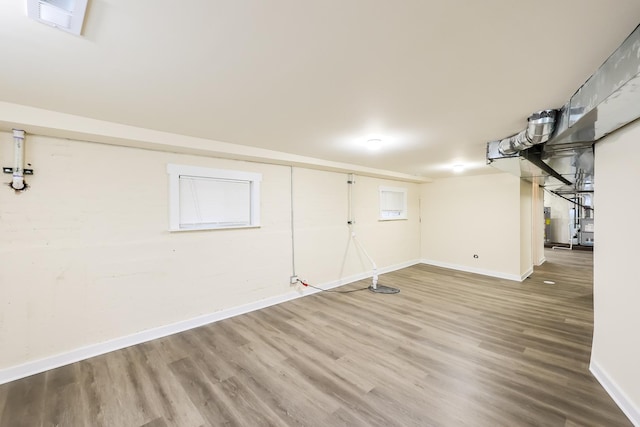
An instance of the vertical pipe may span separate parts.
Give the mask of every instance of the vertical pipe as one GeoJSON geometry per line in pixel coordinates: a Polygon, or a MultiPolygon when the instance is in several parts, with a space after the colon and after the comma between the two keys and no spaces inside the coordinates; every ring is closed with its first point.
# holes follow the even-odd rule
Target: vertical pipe
{"type": "Polygon", "coordinates": [[[352,206],[353,200],[353,190],[352,190],[354,182],[354,174],[348,174],[348,223],[350,230],[353,226],[353,222],[354,222],[352,206]]]}
{"type": "Polygon", "coordinates": [[[354,224],[355,220],[353,217],[353,194],[354,174],[348,174],[348,224],[352,239],[356,245],[362,252],[372,265],[372,284],[369,288],[373,290],[377,289],[378,278],[377,267],[375,262],[358,239],[354,230],[354,224]]]}
{"type": "Polygon", "coordinates": [[[293,190],[294,182],[294,175],[293,166],[290,166],[290,198],[291,212],[290,216],[291,220],[291,238],[292,260],[292,276],[295,277],[296,275],[295,248],[295,239],[294,216],[294,188],[293,190]]]}
{"type": "Polygon", "coordinates": [[[14,147],[14,158],[13,177],[11,187],[15,190],[22,190],[25,188],[24,177],[24,131],[22,130],[13,129],[14,147]]]}

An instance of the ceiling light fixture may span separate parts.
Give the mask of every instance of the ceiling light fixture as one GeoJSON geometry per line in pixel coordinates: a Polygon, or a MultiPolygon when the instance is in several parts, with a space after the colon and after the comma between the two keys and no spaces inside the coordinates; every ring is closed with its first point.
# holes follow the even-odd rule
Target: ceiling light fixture
{"type": "Polygon", "coordinates": [[[83,24],[88,0],[27,0],[27,13],[28,17],[45,24],[77,35],[81,34],[83,24]]]}
{"type": "Polygon", "coordinates": [[[373,138],[375,139],[370,139],[366,141],[366,145],[368,149],[374,151],[374,150],[378,150],[381,148],[382,144],[382,140],[381,139],[373,138]]]}
{"type": "Polygon", "coordinates": [[[459,173],[463,172],[465,168],[464,165],[460,164],[457,164],[452,167],[454,173],[459,173]]]}

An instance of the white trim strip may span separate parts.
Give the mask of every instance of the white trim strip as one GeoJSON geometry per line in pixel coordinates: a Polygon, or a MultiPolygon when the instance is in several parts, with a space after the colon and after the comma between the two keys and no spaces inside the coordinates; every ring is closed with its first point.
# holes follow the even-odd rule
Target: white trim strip
{"type": "Polygon", "coordinates": [[[471,267],[458,265],[434,260],[422,259],[421,263],[434,266],[460,271],[477,274],[498,278],[521,282],[524,279],[519,275],[487,270],[471,267]]]}
{"type": "Polygon", "coordinates": [[[532,266],[530,269],[523,274],[521,276],[519,281],[521,282],[523,281],[533,274],[534,270],[532,266]]]}
{"type": "MultiPolygon", "coordinates": [[[[229,318],[316,293],[322,291],[311,288],[303,288],[299,291],[295,291],[223,310],[190,319],[124,336],[100,343],[90,345],[55,355],[0,370],[0,384],[6,383],[93,357],[174,334],[229,318]]],[[[372,277],[371,272],[366,272],[319,285],[322,289],[330,289],[372,277]]],[[[383,274],[419,264],[419,259],[382,268],[378,272],[383,274]]]]}
{"type": "Polygon", "coordinates": [[[596,361],[595,362],[592,358],[589,369],[593,375],[623,412],[636,427],[640,427],[640,410],[617,384],[596,361]]]}

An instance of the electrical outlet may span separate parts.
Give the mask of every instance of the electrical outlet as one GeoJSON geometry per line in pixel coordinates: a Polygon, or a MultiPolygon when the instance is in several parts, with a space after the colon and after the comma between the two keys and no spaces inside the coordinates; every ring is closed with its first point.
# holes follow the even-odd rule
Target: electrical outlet
{"type": "Polygon", "coordinates": [[[294,275],[295,276],[290,276],[290,284],[295,284],[297,283],[299,279],[298,280],[298,276],[294,275]]]}

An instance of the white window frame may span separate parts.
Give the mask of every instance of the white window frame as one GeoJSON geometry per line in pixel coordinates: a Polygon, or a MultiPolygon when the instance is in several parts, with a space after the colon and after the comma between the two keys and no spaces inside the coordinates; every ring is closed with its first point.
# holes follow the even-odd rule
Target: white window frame
{"type": "Polygon", "coordinates": [[[397,187],[379,186],[379,220],[382,221],[405,220],[408,219],[407,210],[407,188],[397,187]],[[383,209],[383,193],[388,192],[400,193],[402,196],[402,208],[398,214],[393,216],[389,213],[383,209]]]}
{"type": "Polygon", "coordinates": [[[185,165],[171,164],[167,164],[167,171],[169,178],[169,231],[176,231],[208,230],[217,229],[226,229],[249,228],[260,227],[260,183],[262,179],[262,174],[240,171],[208,168],[185,165]],[[195,225],[183,226],[180,223],[180,176],[219,180],[226,181],[235,181],[248,182],[250,185],[250,223],[246,225],[230,225],[208,224],[204,223],[195,225]]]}

